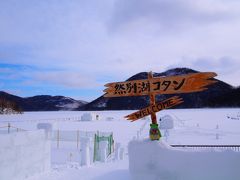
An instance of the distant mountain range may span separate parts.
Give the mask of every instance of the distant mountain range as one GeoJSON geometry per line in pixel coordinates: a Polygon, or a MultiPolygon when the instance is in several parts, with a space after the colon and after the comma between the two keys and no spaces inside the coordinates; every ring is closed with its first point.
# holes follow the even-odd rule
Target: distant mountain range
{"type": "MultiPolygon", "coordinates": [[[[4,98],[9,101],[15,102],[23,111],[47,111],[70,110],[129,110],[140,109],[145,107],[149,105],[149,96],[120,97],[106,98],[102,96],[89,103],[62,96],[56,96],[42,95],[31,97],[24,98],[12,95],[2,91],[0,91],[0,98],[4,98]]],[[[240,87],[234,87],[222,81],[216,79],[217,83],[210,85],[206,91],[199,92],[195,93],[181,94],[175,94],[183,98],[184,102],[176,107],[174,108],[204,108],[209,107],[213,108],[228,107],[240,107],[240,87]]],[[[181,75],[192,73],[197,73],[198,71],[186,68],[176,68],[160,73],[153,73],[154,77],[168,76],[181,75]]],[[[147,79],[148,73],[146,72],[141,72],[131,77],[126,80],[132,80],[147,79]]],[[[170,97],[174,96],[174,94],[170,95],[156,95],[156,102],[161,101],[170,97]]]]}
{"type": "Polygon", "coordinates": [[[69,110],[76,110],[80,108],[82,106],[86,104],[88,102],[75,100],[71,98],[62,96],[56,96],[42,95],[24,98],[6,93],[7,92],[0,91],[0,99],[5,99],[9,101],[14,102],[24,111],[50,111],[69,110]]]}
{"type": "MultiPolygon", "coordinates": [[[[181,94],[175,94],[183,98],[184,102],[176,107],[174,108],[201,108],[210,107],[214,108],[225,107],[240,107],[240,87],[234,87],[222,81],[216,79],[217,83],[210,85],[206,91],[199,92],[195,93],[181,94]]],[[[118,97],[106,98],[102,96],[78,109],[85,110],[127,110],[140,109],[145,107],[149,105],[149,96],[122,97],[118,97]]],[[[182,75],[192,73],[197,73],[198,71],[186,68],[176,68],[160,73],[154,73],[153,75],[154,77],[167,76],[182,75]]],[[[148,73],[146,72],[141,72],[131,77],[126,80],[132,80],[147,79],[148,73]]],[[[156,95],[156,101],[160,101],[168,98],[174,96],[174,94],[170,95],[156,95]]]]}

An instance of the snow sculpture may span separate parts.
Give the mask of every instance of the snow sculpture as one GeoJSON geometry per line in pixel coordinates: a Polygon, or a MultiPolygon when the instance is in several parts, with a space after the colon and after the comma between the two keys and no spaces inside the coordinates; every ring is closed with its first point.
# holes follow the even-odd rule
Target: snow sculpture
{"type": "Polygon", "coordinates": [[[174,127],[174,122],[173,118],[169,115],[164,115],[166,116],[161,117],[159,121],[160,123],[159,122],[160,126],[161,127],[159,128],[164,130],[164,137],[166,137],[166,139],[169,135],[169,129],[173,129],[174,127]]]}
{"type": "Polygon", "coordinates": [[[83,166],[85,165],[88,166],[91,164],[90,151],[90,138],[81,138],[80,153],[81,154],[80,157],[80,165],[83,166]]]}
{"type": "Polygon", "coordinates": [[[161,117],[159,121],[160,127],[160,129],[173,129],[174,127],[174,122],[173,118],[169,115],[164,115],[166,116],[161,117]]]}
{"type": "Polygon", "coordinates": [[[50,123],[38,123],[37,125],[37,129],[44,129],[45,130],[45,134],[46,138],[50,138],[51,136],[52,131],[53,127],[52,129],[52,124],[50,123]]]}

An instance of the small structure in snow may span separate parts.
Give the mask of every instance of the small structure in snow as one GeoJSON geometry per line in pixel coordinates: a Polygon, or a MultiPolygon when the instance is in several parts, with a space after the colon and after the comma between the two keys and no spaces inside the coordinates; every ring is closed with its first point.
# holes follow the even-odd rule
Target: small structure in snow
{"type": "Polygon", "coordinates": [[[159,119],[160,129],[173,129],[174,127],[174,120],[170,115],[166,115],[164,116],[159,119]]]}
{"type": "Polygon", "coordinates": [[[50,123],[38,123],[37,125],[37,129],[44,129],[46,131],[52,131],[53,127],[52,129],[52,124],[50,123]]]}
{"type": "Polygon", "coordinates": [[[53,127],[51,123],[38,123],[37,125],[37,129],[42,129],[46,132],[45,133],[46,138],[50,138],[51,136],[52,131],[53,127]]]}
{"type": "Polygon", "coordinates": [[[81,121],[93,121],[95,116],[91,113],[84,113],[81,117],[81,121]]]}
{"type": "Polygon", "coordinates": [[[164,116],[159,119],[160,129],[164,130],[164,138],[165,136],[167,141],[167,137],[169,136],[169,129],[173,129],[174,127],[174,122],[173,118],[169,115],[166,115],[164,116]]]}

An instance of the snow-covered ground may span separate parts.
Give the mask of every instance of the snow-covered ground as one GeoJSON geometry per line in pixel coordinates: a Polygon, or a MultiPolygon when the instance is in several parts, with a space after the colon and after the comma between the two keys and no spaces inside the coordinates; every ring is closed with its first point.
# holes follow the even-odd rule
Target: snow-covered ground
{"type": "MultiPolygon", "coordinates": [[[[149,119],[141,120],[132,123],[124,119],[123,117],[135,111],[104,111],[92,112],[96,115],[99,115],[99,120],[84,122],[80,122],[81,115],[86,112],[72,111],[61,111],[57,112],[28,112],[21,115],[4,115],[0,116],[0,127],[7,126],[8,122],[13,126],[27,130],[35,130],[38,123],[43,122],[52,123],[54,130],[70,130],[93,131],[113,132],[113,136],[116,143],[120,143],[125,150],[125,155],[124,160],[117,160],[111,159],[106,163],[96,163],[88,167],[81,167],[77,164],[72,162],[65,164],[52,164],[52,170],[51,172],[39,175],[29,178],[29,180],[38,180],[42,179],[47,180],[63,180],[68,179],[72,180],[101,179],[107,180],[118,179],[130,179],[128,167],[128,159],[127,144],[133,139],[139,138],[141,139],[148,138],[149,126],[150,122],[149,119]]],[[[220,144],[236,145],[240,145],[240,109],[235,109],[195,109],[173,110],[166,110],[158,113],[157,115],[158,119],[166,115],[170,115],[174,121],[174,129],[170,129],[167,137],[161,138],[169,144],[213,144],[222,145],[220,144]]],[[[166,134],[165,130],[161,130],[162,134],[166,134]]]]}

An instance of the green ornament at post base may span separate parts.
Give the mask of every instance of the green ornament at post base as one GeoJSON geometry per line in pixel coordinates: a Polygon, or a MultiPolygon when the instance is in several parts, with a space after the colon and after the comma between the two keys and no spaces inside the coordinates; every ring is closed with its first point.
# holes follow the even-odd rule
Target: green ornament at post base
{"type": "Polygon", "coordinates": [[[160,130],[159,129],[158,124],[150,124],[150,129],[149,133],[151,141],[152,140],[159,140],[161,136],[160,130]]]}

